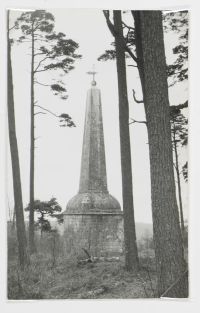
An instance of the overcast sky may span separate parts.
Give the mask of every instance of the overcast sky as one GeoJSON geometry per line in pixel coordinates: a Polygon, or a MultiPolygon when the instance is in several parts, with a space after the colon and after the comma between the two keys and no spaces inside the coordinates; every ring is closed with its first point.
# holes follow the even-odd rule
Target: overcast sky
{"type": "MultiPolygon", "coordinates": [[[[95,64],[97,72],[97,86],[101,89],[107,173],[109,191],[122,205],[120,151],[118,113],[118,98],[116,66],[115,61],[100,62],[96,60],[105,50],[110,48],[110,44],[113,40],[105,22],[104,16],[100,10],[77,9],[73,10],[66,9],[48,10],[55,16],[55,30],[65,33],[68,37],[79,43],[78,51],[83,57],[75,63],[75,69],[63,78],[70,97],[64,101],[53,95],[47,87],[37,86],[35,92],[35,97],[39,104],[56,113],[66,112],[71,115],[77,127],[72,129],[60,127],[57,119],[49,115],[36,115],[36,137],[40,136],[36,142],[35,171],[35,199],[49,200],[52,196],[56,197],[64,210],[69,199],[77,193],[79,184],[82,144],[87,90],[90,86],[91,77],[85,73],[92,68],[92,64],[95,64]]],[[[29,203],[29,170],[30,128],[30,59],[28,45],[13,45],[12,57],[17,133],[18,138],[24,206],[29,203]]],[[[132,156],[135,217],[137,222],[151,222],[150,180],[149,169],[148,143],[146,126],[142,124],[130,125],[132,156]]],[[[136,91],[137,97],[142,98],[139,77],[136,69],[132,67],[127,67],[128,87],[130,106],[130,116],[138,120],[145,120],[143,104],[135,104],[130,93],[133,87],[136,91]]],[[[187,82],[170,88],[169,95],[171,104],[176,105],[184,102],[188,96],[187,82]]],[[[166,56],[167,62],[171,63],[174,59],[172,49],[177,43],[177,35],[169,33],[165,36],[166,56]]],[[[8,197],[10,206],[13,207],[13,197],[9,146],[8,148],[8,197]]],[[[52,72],[38,75],[38,80],[45,83],[51,82],[52,72]]],[[[187,186],[183,181],[183,201],[185,216],[187,205],[187,186]]],[[[11,25],[19,15],[19,11],[11,11],[11,25]]],[[[187,151],[182,151],[180,157],[183,162],[187,151]]],[[[127,22],[133,22],[127,14],[127,22]]],[[[132,64],[130,59],[127,63],[132,64]]]]}

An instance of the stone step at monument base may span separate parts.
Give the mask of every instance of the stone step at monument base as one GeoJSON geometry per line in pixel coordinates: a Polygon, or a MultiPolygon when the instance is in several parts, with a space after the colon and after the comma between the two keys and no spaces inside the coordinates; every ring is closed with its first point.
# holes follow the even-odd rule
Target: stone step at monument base
{"type": "Polygon", "coordinates": [[[84,212],[85,213],[71,214],[64,213],[64,230],[65,253],[69,255],[69,254],[73,254],[77,255],[77,257],[84,254],[84,248],[91,256],[96,257],[106,256],[108,257],[120,255],[123,253],[123,213],[121,212],[118,213],[84,212]]]}

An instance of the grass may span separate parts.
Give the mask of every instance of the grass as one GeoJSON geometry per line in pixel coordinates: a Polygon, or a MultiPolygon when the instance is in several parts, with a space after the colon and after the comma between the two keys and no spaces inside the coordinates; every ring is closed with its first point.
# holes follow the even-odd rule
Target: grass
{"type": "MultiPolygon", "coordinates": [[[[17,246],[15,233],[13,231],[8,233],[8,299],[104,299],[116,298],[120,299],[127,298],[152,298],[156,296],[156,276],[154,252],[152,248],[147,247],[143,245],[139,249],[140,263],[141,269],[137,272],[127,272],[124,267],[124,260],[122,256],[117,260],[110,261],[100,260],[82,265],[78,262],[76,256],[63,254],[63,246],[62,237],[56,236],[56,247],[52,245],[52,239],[51,235],[44,236],[42,240],[38,237],[36,242],[37,246],[37,254],[31,256],[31,262],[30,266],[21,271],[18,264],[17,257],[17,246]]],[[[84,253],[83,257],[86,257],[84,253]]]]}
{"type": "Polygon", "coordinates": [[[130,273],[125,270],[123,264],[123,257],[118,261],[107,262],[105,261],[100,261],[93,263],[88,263],[84,265],[78,265],[75,260],[62,257],[57,258],[56,265],[52,268],[52,257],[40,254],[32,256],[30,266],[22,272],[20,271],[16,260],[8,261],[8,299],[74,299],[129,298],[150,298],[155,297],[155,283],[156,277],[153,263],[151,268],[146,268],[147,260],[143,259],[141,260],[144,265],[140,271],[136,273],[130,273]]]}

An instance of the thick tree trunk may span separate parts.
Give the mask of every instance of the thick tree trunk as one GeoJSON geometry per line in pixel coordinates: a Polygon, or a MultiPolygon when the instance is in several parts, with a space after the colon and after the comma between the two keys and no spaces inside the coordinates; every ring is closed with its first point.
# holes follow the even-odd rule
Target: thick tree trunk
{"type": "Polygon", "coordinates": [[[137,270],[139,266],[137,246],[136,241],[135,222],[134,218],[133,195],[132,176],[131,153],[130,145],[129,122],[129,107],[127,94],[126,73],[125,54],[123,45],[121,39],[123,35],[122,25],[121,18],[121,11],[114,11],[114,26],[116,34],[115,38],[116,48],[116,59],[117,65],[118,83],[119,105],[119,115],[120,135],[121,157],[122,183],[123,202],[124,224],[125,255],[125,261],[127,270],[137,270]]]}
{"type": "Polygon", "coordinates": [[[32,42],[31,49],[32,47],[31,56],[31,117],[30,130],[31,134],[30,141],[30,202],[29,223],[29,249],[31,254],[35,252],[36,248],[35,246],[34,235],[34,164],[35,166],[34,158],[34,154],[35,150],[34,143],[35,139],[34,138],[34,34],[33,29],[34,25],[32,25],[32,42]]]}
{"type": "Polygon", "coordinates": [[[172,130],[173,134],[174,149],[175,161],[175,167],[177,179],[178,190],[179,204],[180,218],[181,226],[182,236],[184,236],[184,229],[185,231],[184,223],[183,208],[182,203],[181,186],[180,178],[179,163],[177,147],[175,131],[175,130],[176,129],[172,130]]]}
{"type": "MultiPolygon", "coordinates": [[[[176,199],[175,183],[174,178],[170,122],[168,92],[167,78],[163,36],[161,11],[137,11],[133,13],[135,22],[136,42],[139,69],[144,93],[144,101],[148,133],[150,157],[151,187],[152,208],[153,218],[154,240],[157,264],[158,282],[158,293],[160,295],[184,273],[185,267],[181,234],[179,223],[178,209],[176,199]]],[[[179,288],[179,297],[183,296],[183,289],[179,288]]]]}
{"type": "Polygon", "coordinates": [[[10,146],[12,167],[14,197],[15,207],[16,223],[17,233],[18,247],[20,267],[24,268],[24,266],[28,264],[29,260],[27,250],[27,245],[24,218],[23,206],[21,185],[20,168],[19,162],[18,147],[16,133],[15,120],[14,103],[13,80],[12,76],[11,53],[11,48],[9,36],[9,10],[8,12],[8,21],[7,25],[8,29],[7,34],[7,50],[8,64],[7,71],[8,69],[7,77],[8,81],[7,92],[8,119],[9,135],[10,146]]]}

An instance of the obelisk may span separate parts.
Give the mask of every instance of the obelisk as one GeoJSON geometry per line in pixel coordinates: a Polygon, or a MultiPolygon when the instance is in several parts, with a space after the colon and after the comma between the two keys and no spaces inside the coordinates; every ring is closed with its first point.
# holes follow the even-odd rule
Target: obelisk
{"type": "Polygon", "coordinates": [[[104,140],[103,127],[102,116],[101,99],[100,90],[95,87],[95,83],[93,80],[92,84],[92,88],[88,90],[86,106],[85,123],[84,136],[83,141],[82,156],[81,171],[79,192],[82,193],[90,191],[91,192],[102,192],[107,193],[107,181],[106,172],[105,153],[104,140]]]}
{"type": "MultiPolygon", "coordinates": [[[[93,75],[92,85],[87,94],[85,120],[83,140],[79,192],[67,204],[66,210],[64,214],[65,228],[65,235],[71,238],[70,232],[73,233],[71,244],[80,250],[82,248],[89,249],[93,255],[114,254],[122,251],[123,232],[122,230],[123,216],[119,203],[114,197],[109,194],[107,187],[107,179],[105,153],[103,125],[102,113],[101,96],[100,90],[96,86],[96,82],[94,76],[97,72],[93,71],[88,73],[93,75]]],[[[68,248],[70,248],[68,242],[68,248]]]]}

